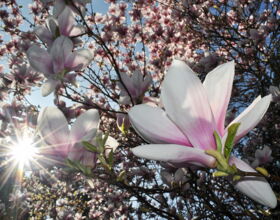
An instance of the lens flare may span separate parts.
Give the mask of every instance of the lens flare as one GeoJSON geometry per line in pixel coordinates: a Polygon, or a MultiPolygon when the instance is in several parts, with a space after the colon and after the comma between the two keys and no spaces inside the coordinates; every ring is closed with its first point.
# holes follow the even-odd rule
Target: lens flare
{"type": "Polygon", "coordinates": [[[33,143],[32,139],[28,138],[25,138],[18,140],[16,144],[15,142],[14,144],[11,148],[11,154],[14,161],[18,163],[22,166],[27,165],[35,156],[38,151],[37,150],[33,144],[32,141],[33,143]]]}

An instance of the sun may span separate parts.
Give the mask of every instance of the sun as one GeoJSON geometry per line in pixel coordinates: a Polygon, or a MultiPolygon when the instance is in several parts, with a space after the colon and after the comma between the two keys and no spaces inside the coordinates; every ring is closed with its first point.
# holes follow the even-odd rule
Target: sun
{"type": "Polygon", "coordinates": [[[38,152],[37,148],[34,146],[33,141],[31,138],[25,137],[21,139],[19,139],[15,144],[14,142],[10,149],[11,150],[11,154],[12,160],[19,164],[21,168],[22,167],[25,165],[28,165],[29,162],[34,159],[36,155],[38,152]]]}

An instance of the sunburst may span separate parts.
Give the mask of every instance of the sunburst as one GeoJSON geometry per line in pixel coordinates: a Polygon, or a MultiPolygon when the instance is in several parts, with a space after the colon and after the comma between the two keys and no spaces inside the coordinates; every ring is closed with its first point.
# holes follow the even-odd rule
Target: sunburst
{"type": "Polygon", "coordinates": [[[38,149],[34,146],[33,141],[33,139],[28,137],[24,137],[16,142],[10,149],[11,149],[11,159],[17,163],[20,169],[24,169],[24,166],[28,166],[30,165],[29,163],[35,159],[38,152],[38,149]]]}
{"type": "Polygon", "coordinates": [[[0,189],[8,182],[6,181],[13,179],[13,184],[21,184],[22,179],[27,171],[38,170],[38,169],[43,170],[48,174],[52,176],[48,171],[42,164],[43,163],[44,165],[57,164],[57,161],[51,158],[45,156],[41,154],[42,149],[46,149],[42,144],[42,139],[37,139],[34,133],[27,130],[20,131],[21,133],[17,130],[15,133],[16,135],[12,137],[6,137],[4,143],[1,144],[1,157],[5,159],[0,160],[0,167],[3,171],[0,177],[1,182],[0,189]]]}

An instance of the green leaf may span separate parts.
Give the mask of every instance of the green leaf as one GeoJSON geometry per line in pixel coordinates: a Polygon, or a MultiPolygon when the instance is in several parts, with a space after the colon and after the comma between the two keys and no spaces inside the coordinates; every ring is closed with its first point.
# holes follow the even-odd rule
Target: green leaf
{"type": "Polygon", "coordinates": [[[216,171],[211,175],[214,177],[219,177],[228,176],[229,174],[225,172],[221,171],[216,171]]]}
{"type": "Polygon", "coordinates": [[[125,178],[126,174],[125,170],[122,170],[119,174],[117,178],[117,181],[123,181],[125,178]]]}
{"type": "Polygon", "coordinates": [[[228,129],[228,134],[226,139],[224,151],[224,155],[227,161],[228,161],[234,144],[234,140],[239,126],[240,126],[240,123],[235,123],[231,125],[228,129]]]}
{"type": "Polygon", "coordinates": [[[71,160],[67,158],[65,161],[65,164],[70,167],[72,168],[76,168],[74,161],[71,160]]]}
{"type": "Polygon", "coordinates": [[[65,164],[69,166],[69,167],[73,169],[73,171],[78,171],[83,173],[84,175],[89,176],[91,175],[91,168],[86,166],[85,166],[78,161],[73,161],[69,159],[66,159],[65,162],[65,164]]]}
{"type": "Polygon", "coordinates": [[[86,150],[97,153],[101,153],[100,150],[100,149],[93,145],[88,142],[84,141],[82,143],[86,149],[86,150]]]}
{"type": "Polygon", "coordinates": [[[97,155],[97,157],[100,161],[102,165],[108,166],[108,165],[104,157],[100,155],[97,155]]]}
{"type": "Polygon", "coordinates": [[[104,153],[105,147],[103,143],[103,141],[102,136],[96,136],[96,141],[99,154],[100,153],[104,153]]]}
{"type": "Polygon", "coordinates": [[[91,173],[91,168],[89,167],[85,167],[84,174],[87,176],[91,176],[92,172],[91,173]]]}
{"type": "Polygon", "coordinates": [[[102,140],[102,146],[105,146],[107,140],[109,135],[107,132],[104,136],[104,138],[102,140]]]}
{"type": "Polygon", "coordinates": [[[238,175],[234,175],[233,177],[233,181],[239,181],[241,178],[242,177],[238,175]]]}
{"type": "Polygon", "coordinates": [[[214,131],[214,135],[216,143],[217,149],[217,151],[221,153],[222,151],[222,144],[221,139],[219,135],[216,131],[214,131]]]}

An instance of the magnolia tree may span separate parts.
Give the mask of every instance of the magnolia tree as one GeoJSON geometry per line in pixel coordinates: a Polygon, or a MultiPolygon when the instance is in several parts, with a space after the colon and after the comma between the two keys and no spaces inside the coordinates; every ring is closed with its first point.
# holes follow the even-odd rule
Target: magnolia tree
{"type": "Polygon", "coordinates": [[[279,23],[280,1],[211,1],[143,0],[127,1],[107,0],[101,3],[107,9],[99,12],[95,9],[100,3],[96,1],[78,0],[35,0],[27,6],[25,1],[7,0],[0,3],[1,44],[0,89],[1,108],[0,167],[0,219],[272,219],[279,216],[278,202],[280,182],[280,139],[279,42],[280,28],[279,23]],[[42,97],[53,97],[53,103],[34,104],[34,91],[39,89],[42,97]]]}

